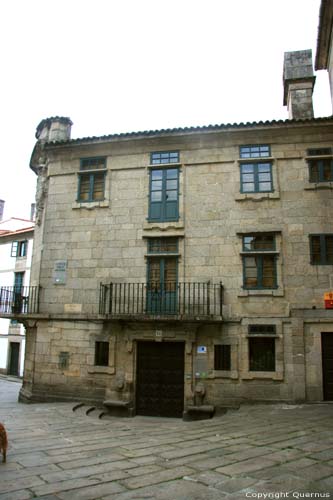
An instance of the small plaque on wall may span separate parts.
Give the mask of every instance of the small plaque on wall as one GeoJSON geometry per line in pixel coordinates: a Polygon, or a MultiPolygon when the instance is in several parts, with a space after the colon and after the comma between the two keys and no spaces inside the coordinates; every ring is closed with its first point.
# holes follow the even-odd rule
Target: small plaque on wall
{"type": "Polygon", "coordinates": [[[61,285],[66,284],[66,280],[67,276],[66,277],[67,264],[67,260],[57,260],[59,261],[55,261],[54,265],[53,274],[53,283],[59,285],[61,285]]]}

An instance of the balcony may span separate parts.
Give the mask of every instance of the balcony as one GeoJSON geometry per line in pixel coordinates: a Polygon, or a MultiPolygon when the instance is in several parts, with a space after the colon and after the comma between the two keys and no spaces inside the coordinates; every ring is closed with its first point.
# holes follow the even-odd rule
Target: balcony
{"type": "Polygon", "coordinates": [[[39,286],[3,286],[0,289],[0,315],[24,315],[39,313],[39,286]]]}
{"type": "Polygon", "coordinates": [[[208,282],[171,282],[161,282],[140,283],[112,283],[100,285],[99,311],[100,315],[108,315],[115,318],[122,318],[145,319],[158,318],[207,320],[215,318],[221,320],[223,300],[223,283],[215,284],[208,282]]]}

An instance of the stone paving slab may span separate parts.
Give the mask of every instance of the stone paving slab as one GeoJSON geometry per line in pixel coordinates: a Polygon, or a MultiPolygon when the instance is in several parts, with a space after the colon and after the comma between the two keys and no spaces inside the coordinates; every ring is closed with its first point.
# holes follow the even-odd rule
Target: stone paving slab
{"type": "Polygon", "coordinates": [[[25,405],[16,402],[20,385],[17,381],[0,376],[0,421],[5,423],[8,432],[9,446],[6,464],[0,463],[0,500],[139,500],[235,500],[258,499],[293,498],[293,492],[304,496],[298,498],[317,498],[320,493],[333,500],[333,404],[291,405],[246,405],[209,420],[193,422],[147,417],[97,419],[98,411],[86,416],[87,406],[73,412],[74,403],[61,403],[25,405]]]}

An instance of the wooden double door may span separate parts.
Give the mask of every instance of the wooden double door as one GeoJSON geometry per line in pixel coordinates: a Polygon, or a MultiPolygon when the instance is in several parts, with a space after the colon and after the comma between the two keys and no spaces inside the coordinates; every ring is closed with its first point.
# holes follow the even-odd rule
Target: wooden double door
{"type": "Polygon", "coordinates": [[[180,342],[138,342],[137,347],[137,373],[136,396],[136,413],[140,415],[169,417],[182,417],[184,406],[184,343],[180,342]]]}

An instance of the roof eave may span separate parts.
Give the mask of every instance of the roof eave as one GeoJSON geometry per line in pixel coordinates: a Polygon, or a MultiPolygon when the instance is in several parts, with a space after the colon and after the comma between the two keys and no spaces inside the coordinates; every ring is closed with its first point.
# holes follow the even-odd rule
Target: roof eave
{"type": "Polygon", "coordinates": [[[170,136],[178,136],[204,134],[208,134],[220,132],[240,131],[254,129],[260,130],[270,128],[309,126],[324,124],[328,122],[333,122],[333,116],[300,120],[293,119],[241,123],[214,125],[156,130],[106,135],[98,137],[93,136],[56,142],[49,142],[44,145],[44,148],[49,150],[82,145],[95,144],[124,141],[141,140],[155,138],[160,138],[170,136]]]}
{"type": "Polygon", "coordinates": [[[328,59],[331,42],[332,29],[333,17],[333,4],[332,0],[322,0],[321,2],[319,16],[319,24],[318,29],[317,48],[315,62],[315,69],[317,70],[328,69],[328,59]]]}

